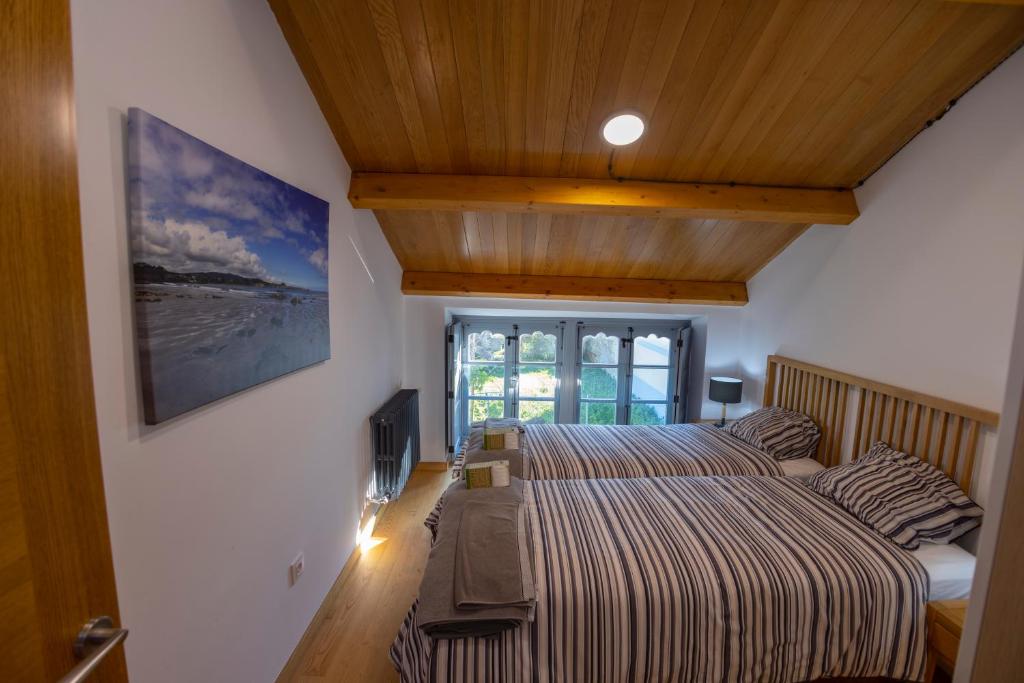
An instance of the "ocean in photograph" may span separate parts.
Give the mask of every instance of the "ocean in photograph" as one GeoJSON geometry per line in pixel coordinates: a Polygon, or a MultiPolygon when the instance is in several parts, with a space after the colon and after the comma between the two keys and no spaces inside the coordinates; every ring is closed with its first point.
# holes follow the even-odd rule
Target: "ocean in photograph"
{"type": "Polygon", "coordinates": [[[129,190],[134,296],[145,422],[153,425],[215,400],[329,358],[330,350],[327,272],[328,204],[215,148],[135,107],[128,114],[129,190]]]}

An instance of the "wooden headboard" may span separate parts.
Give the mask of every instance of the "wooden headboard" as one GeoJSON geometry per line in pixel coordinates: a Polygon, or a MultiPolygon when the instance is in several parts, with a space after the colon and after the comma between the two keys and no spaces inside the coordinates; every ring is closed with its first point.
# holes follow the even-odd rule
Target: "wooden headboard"
{"type": "Polygon", "coordinates": [[[981,427],[997,427],[1000,416],[996,413],[772,354],[767,361],[763,406],[778,406],[802,412],[812,417],[822,430],[816,459],[827,467],[842,463],[844,443],[851,443],[851,460],[859,457],[879,439],[897,449],[927,461],[942,470],[966,492],[970,491],[981,427]],[[847,429],[853,432],[845,439],[847,429]]]}

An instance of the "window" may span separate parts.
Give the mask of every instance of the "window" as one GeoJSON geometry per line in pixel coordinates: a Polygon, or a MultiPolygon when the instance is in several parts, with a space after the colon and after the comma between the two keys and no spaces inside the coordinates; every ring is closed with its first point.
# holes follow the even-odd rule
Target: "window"
{"type": "Polygon", "coordinates": [[[616,336],[608,336],[603,331],[594,335],[588,334],[581,339],[579,397],[579,424],[616,424],[618,420],[619,393],[620,379],[619,354],[621,339],[616,336]]]}
{"type": "Polygon", "coordinates": [[[634,337],[632,341],[632,352],[629,424],[666,424],[669,413],[669,405],[674,396],[672,388],[674,378],[670,372],[672,364],[672,341],[667,337],[657,336],[653,333],[645,337],[634,337]]]}
{"type": "Polygon", "coordinates": [[[449,420],[449,449],[452,453],[469,426],[490,417],[514,416],[531,423],[634,424],[665,424],[685,420],[685,407],[678,399],[684,394],[688,348],[689,322],[675,321],[578,320],[483,318],[457,318],[446,331],[448,347],[447,409],[449,420]]]}
{"type": "Polygon", "coordinates": [[[684,348],[689,332],[687,325],[639,322],[632,324],[586,322],[578,324],[577,371],[579,376],[576,419],[581,424],[666,424],[685,420],[685,409],[679,403],[685,381],[684,365],[688,347],[684,348]]]}
{"type": "Polygon", "coordinates": [[[555,423],[558,392],[557,357],[557,338],[555,334],[537,330],[532,332],[519,335],[517,347],[518,364],[516,370],[516,380],[518,416],[523,422],[536,423],[555,423]]]}
{"type": "Polygon", "coordinates": [[[467,356],[464,364],[465,368],[469,418],[470,423],[482,421],[489,417],[504,417],[506,413],[506,405],[508,394],[508,387],[506,369],[506,356],[507,336],[488,330],[466,334],[466,348],[467,356]]]}
{"type": "MultiPolygon", "coordinates": [[[[464,373],[464,397],[449,396],[450,406],[458,407],[463,401],[466,405],[465,426],[491,417],[517,416],[525,422],[556,423],[559,405],[561,324],[553,322],[520,325],[515,323],[501,321],[478,323],[474,321],[461,324],[464,341],[461,369],[457,363],[452,364],[455,371],[464,373]]],[[[456,376],[449,383],[453,388],[461,385],[456,376]]],[[[450,340],[458,336],[450,332],[450,340]]]]}

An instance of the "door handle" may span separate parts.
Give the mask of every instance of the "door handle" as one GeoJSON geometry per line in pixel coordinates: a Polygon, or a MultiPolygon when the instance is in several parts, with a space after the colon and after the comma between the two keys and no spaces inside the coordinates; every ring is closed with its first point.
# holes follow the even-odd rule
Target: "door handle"
{"type": "Polygon", "coordinates": [[[73,649],[76,656],[81,660],[70,672],[60,679],[57,683],[81,683],[95,670],[110,651],[127,638],[129,629],[114,628],[112,619],[107,616],[101,616],[86,623],[80,631],[75,641],[73,649]]]}

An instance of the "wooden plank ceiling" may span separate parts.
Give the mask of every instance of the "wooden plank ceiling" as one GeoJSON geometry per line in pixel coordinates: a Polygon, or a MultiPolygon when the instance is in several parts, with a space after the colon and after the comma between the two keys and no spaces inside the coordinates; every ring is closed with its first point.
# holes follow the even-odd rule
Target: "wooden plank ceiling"
{"type": "MultiPolygon", "coordinates": [[[[835,189],[855,187],[1024,41],[1024,8],[929,0],[273,0],[269,1],[346,158],[355,172],[580,178],[835,189]],[[625,109],[638,111],[647,121],[646,135],[632,145],[614,148],[602,140],[599,129],[607,116],[625,109]]],[[[377,219],[405,271],[604,278],[637,278],[744,283],[806,229],[809,220],[736,220],[716,216],[602,215],[597,211],[545,214],[528,204],[485,210],[376,209],[377,219]]]]}

